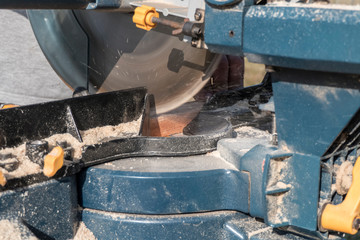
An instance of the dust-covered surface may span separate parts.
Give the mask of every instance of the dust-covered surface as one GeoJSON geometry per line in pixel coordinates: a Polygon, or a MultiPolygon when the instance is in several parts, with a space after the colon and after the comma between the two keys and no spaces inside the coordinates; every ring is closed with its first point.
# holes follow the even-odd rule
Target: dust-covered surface
{"type": "MultiPolygon", "coordinates": [[[[289,172],[287,163],[285,158],[278,158],[278,159],[270,161],[269,175],[268,179],[267,190],[291,187],[292,186],[281,182],[289,172]]],[[[276,194],[271,195],[267,195],[268,213],[267,213],[269,221],[273,224],[279,224],[287,221],[287,217],[283,214],[287,212],[284,208],[284,198],[288,192],[281,192],[276,194]]],[[[296,209],[292,209],[292,215],[296,216],[297,212],[296,209]]]]}
{"type": "Polygon", "coordinates": [[[93,128],[85,131],[80,131],[80,133],[83,139],[84,144],[87,145],[92,145],[103,141],[110,138],[118,138],[133,137],[137,135],[138,135],[140,129],[141,121],[141,116],[138,120],[126,123],[124,123],[114,126],[106,126],[93,128]]]}
{"type": "Polygon", "coordinates": [[[80,159],[82,154],[82,148],[85,144],[84,142],[80,142],[74,137],[70,134],[68,133],[64,133],[66,134],[56,134],[48,138],[44,139],[44,140],[48,142],[49,146],[49,150],[57,145],[57,143],[66,141],[68,145],[69,147],[70,145],[73,149],[73,158],[76,159],[80,159]]]}
{"type": "Polygon", "coordinates": [[[17,222],[8,220],[0,220],[0,240],[34,240],[39,239],[35,237],[25,233],[24,229],[22,227],[21,228],[17,222]]]}
{"type": "Polygon", "coordinates": [[[41,172],[41,167],[37,164],[32,162],[25,154],[26,150],[25,143],[17,147],[11,148],[7,148],[0,150],[0,154],[6,154],[10,153],[15,157],[18,159],[19,163],[18,168],[15,170],[10,172],[4,169],[2,169],[4,175],[6,179],[10,179],[29,175],[41,172]]]}
{"type": "Polygon", "coordinates": [[[92,232],[88,229],[84,223],[85,222],[80,222],[80,223],[74,238],[73,240],[96,240],[96,238],[92,232]]]}
{"type": "Polygon", "coordinates": [[[272,135],[267,131],[264,131],[253,127],[247,126],[244,126],[236,128],[234,130],[236,134],[236,138],[248,138],[265,139],[271,141],[271,139],[272,135]]]}
{"type": "Polygon", "coordinates": [[[247,238],[245,239],[256,239],[277,240],[286,240],[303,239],[302,237],[298,237],[289,233],[285,234],[279,234],[271,227],[264,223],[259,221],[254,218],[250,217],[246,218],[232,221],[231,222],[232,225],[237,226],[238,229],[244,229],[246,232],[247,238]]]}
{"type": "Polygon", "coordinates": [[[247,99],[243,100],[238,101],[234,104],[230,106],[226,107],[219,108],[213,109],[212,108],[211,112],[238,112],[244,110],[248,110],[250,105],[249,104],[249,100],[247,99]]]}
{"type": "Polygon", "coordinates": [[[93,128],[85,131],[80,131],[80,134],[82,137],[83,142],[80,142],[74,137],[68,133],[64,134],[57,134],[45,139],[49,144],[49,148],[56,146],[57,142],[61,142],[66,141],[68,145],[70,145],[73,149],[73,159],[80,159],[82,154],[82,147],[86,145],[91,145],[103,142],[110,139],[115,138],[125,138],[137,136],[139,133],[141,122],[141,116],[139,119],[131,122],[123,123],[113,126],[110,125],[106,126],[93,128]]]}
{"type": "MultiPolygon", "coordinates": [[[[102,168],[121,171],[130,171],[153,172],[161,172],[202,171],[217,169],[236,169],[236,167],[232,164],[221,157],[219,151],[215,151],[199,156],[192,156],[185,159],[181,157],[171,157],[167,158],[155,157],[133,158],[124,159],[107,163],[106,164],[97,166],[102,168]]],[[[269,132],[260,130],[252,127],[240,127],[235,130],[238,138],[247,137],[253,137],[260,140],[265,138],[267,140],[271,140],[271,135],[269,132]]],[[[229,141],[234,139],[228,139],[229,141]]]]}
{"type": "Polygon", "coordinates": [[[207,154],[209,156],[213,156],[226,159],[230,164],[236,164],[239,160],[236,158],[243,155],[247,153],[250,149],[259,144],[266,144],[271,142],[272,136],[268,131],[264,131],[253,127],[247,126],[241,126],[243,127],[238,127],[234,129],[236,136],[235,138],[231,138],[221,139],[218,143],[218,150],[212,152],[207,154]],[[232,151],[237,151],[237,157],[233,156],[232,151]],[[229,148],[231,151],[228,151],[229,148]]]}
{"type": "Polygon", "coordinates": [[[154,219],[163,220],[171,218],[173,219],[178,218],[182,219],[186,217],[193,218],[200,217],[198,218],[205,217],[224,217],[224,216],[237,213],[238,212],[229,210],[219,211],[214,211],[198,213],[188,213],[176,214],[166,215],[168,214],[160,215],[152,215],[134,214],[128,213],[108,212],[99,210],[91,209],[86,208],[85,210],[91,213],[104,215],[105,216],[115,220],[127,220],[133,218],[137,218],[154,219]]]}
{"type": "Polygon", "coordinates": [[[110,170],[121,171],[148,172],[184,172],[205,171],[219,169],[230,169],[237,170],[234,166],[226,161],[218,157],[212,156],[208,155],[191,156],[186,158],[182,157],[149,157],[131,158],[114,161],[101,165],[95,166],[95,168],[112,169],[110,170]]]}
{"type": "MultiPolygon", "coordinates": [[[[83,142],[79,142],[78,140],[68,133],[62,134],[56,134],[52,136],[45,139],[44,140],[48,142],[49,146],[49,150],[57,145],[57,143],[66,141],[68,145],[73,148],[73,159],[80,159],[82,154],[82,147],[85,145],[91,145],[105,141],[110,138],[132,137],[138,135],[140,129],[141,121],[141,116],[139,119],[131,122],[124,123],[114,126],[109,126],[99,127],[80,132],[83,134],[83,142]]],[[[7,148],[0,150],[0,154],[11,154],[19,160],[19,165],[17,169],[13,171],[8,171],[2,168],[2,171],[6,179],[17,178],[33,174],[40,173],[43,169],[37,164],[32,162],[26,155],[26,147],[25,142],[19,146],[12,148],[7,148]]]]}

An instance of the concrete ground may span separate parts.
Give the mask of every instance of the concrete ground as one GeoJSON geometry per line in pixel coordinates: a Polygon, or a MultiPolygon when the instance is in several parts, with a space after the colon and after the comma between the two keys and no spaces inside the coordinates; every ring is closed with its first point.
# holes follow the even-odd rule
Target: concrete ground
{"type": "Polygon", "coordinates": [[[42,102],[71,97],[72,91],[66,86],[52,69],[47,61],[38,45],[26,15],[26,11],[21,11],[0,10],[0,103],[10,103],[22,105],[32,104],[42,102]]]}

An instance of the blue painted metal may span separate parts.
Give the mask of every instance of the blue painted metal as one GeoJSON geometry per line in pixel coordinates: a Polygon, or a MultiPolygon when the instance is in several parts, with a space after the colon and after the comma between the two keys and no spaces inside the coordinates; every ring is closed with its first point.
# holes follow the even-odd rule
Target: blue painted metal
{"type": "MultiPolygon", "coordinates": [[[[243,157],[244,155],[248,155],[249,149],[251,149],[258,145],[268,145],[269,143],[269,139],[263,138],[255,138],[243,137],[245,138],[227,139],[222,139],[218,141],[217,145],[217,149],[222,157],[228,162],[232,164],[238,169],[242,169],[242,166],[247,164],[245,159],[244,161],[243,157]]],[[[258,157],[254,157],[252,158],[256,158],[258,157]]]]}
{"type": "MultiPolygon", "coordinates": [[[[241,138],[239,139],[223,139],[218,144],[218,149],[220,153],[231,165],[218,158],[199,156],[175,159],[159,158],[139,158],[115,161],[111,165],[101,165],[90,168],[80,176],[82,201],[80,205],[86,209],[82,213],[84,223],[99,239],[113,239],[121,237],[123,239],[172,239],[180,237],[190,239],[269,239],[269,237],[276,239],[303,239],[290,234],[280,235],[253,218],[238,212],[217,212],[221,210],[235,210],[245,213],[249,212],[253,216],[265,218],[268,211],[274,211],[275,205],[267,207],[263,186],[264,177],[263,172],[268,176],[267,171],[264,167],[266,155],[276,153],[277,148],[270,145],[257,145],[257,143],[267,143],[266,139],[241,138]],[[205,170],[198,167],[208,164],[218,166],[211,170],[205,170]],[[194,171],[189,171],[188,166],[192,166],[194,171]],[[136,215],[138,214],[155,214],[153,215],[136,215]],[[245,150],[251,148],[250,152],[245,150]]],[[[302,206],[311,204],[310,209],[315,208],[316,215],[318,195],[311,191],[303,198],[306,202],[301,202],[302,206]],[[308,195],[312,196],[316,200],[308,202],[308,195]]],[[[309,216],[308,212],[294,216],[291,223],[301,229],[304,225],[303,219],[309,216]]],[[[314,163],[310,157],[310,163],[300,167],[299,175],[310,165],[315,172],[314,163]]],[[[320,171],[318,166],[317,176],[310,173],[311,181],[313,176],[317,179],[320,171]]],[[[303,188],[296,186],[295,191],[302,193],[303,188]]],[[[282,209],[284,214],[290,214],[286,209],[282,209]]],[[[299,164],[303,161],[295,161],[299,164]]]]}
{"type": "Polygon", "coordinates": [[[10,190],[0,193],[0,220],[7,219],[22,222],[40,239],[69,239],[73,238],[75,227],[78,220],[77,217],[77,193],[75,176],[61,179],[62,180],[52,180],[39,184],[35,184],[25,188],[13,190],[10,190]]]}
{"type": "Polygon", "coordinates": [[[263,63],[268,65],[313,70],[348,73],[360,73],[360,47],[357,40],[360,36],[360,26],[357,24],[360,19],[360,11],[354,10],[347,10],[332,8],[320,8],[308,7],[305,5],[298,4],[290,6],[273,6],[269,5],[261,6],[252,6],[246,14],[244,20],[244,50],[245,54],[251,61],[263,63]]]}
{"type": "Polygon", "coordinates": [[[280,147],[288,149],[291,151],[322,156],[335,138],[359,108],[360,104],[360,85],[356,76],[340,75],[327,73],[300,71],[283,69],[272,75],[275,107],[276,111],[276,121],[279,143],[280,147]]]}
{"type": "Polygon", "coordinates": [[[267,156],[264,166],[263,187],[264,194],[263,196],[266,210],[265,221],[269,225],[274,227],[293,226],[310,231],[317,231],[317,218],[320,178],[320,157],[310,155],[296,154],[285,152],[278,152],[267,156]]]}
{"type": "MultiPolygon", "coordinates": [[[[234,169],[224,163],[218,168],[202,171],[196,168],[196,157],[188,157],[182,159],[177,165],[173,165],[173,169],[180,168],[178,171],[160,171],[157,169],[147,170],[141,168],[145,159],[136,159],[130,163],[131,169],[124,171],[117,169],[111,169],[106,165],[101,165],[90,168],[81,174],[81,207],[115,212],[149,214],[168,214],[198,212],[231,209],[246,212],[248,211],[248,190],[249,180],[247,174],[234,169]],[[194,162],[194,167],[192,171],[186,170],[181,171],[181,167],[189,164],[189,162],[194,162]]],[[[119,166],[123,166],[128,164],[123,160],[119,160],[112,163],[119,166]]],[[[156,163],[156,159],[149,158],[147,161],[156,163]]],[[[162,167],[168,163],[164,157],[162,167]]],[[[216,161],[210,158],[206,161],[216,161]]],[[[167,160],[171,163],[171,158],[167,160]]]]}
{"type": "Polygon", "coordinates": [[[109,240],[116,239],[174,239],[183,239],[196,240],[200,239],[204,240],[208,239],[215,240],[247,240],[274,239],[281,240],[304,239],[304,238],[289,234],[279,232],[275,232],[265,224],[257,221],[242,213],[231,211],[221,211],[205,213],[184,214],[170,215],[141,215],[123,214],[84,209],[82,212],[82,220],[85,224],[94,234],[97,239],[109,240]]]}
{"type": "Polygon", "coordinates": [[[287,6],[268,5],[249,6],[253,3],[244,1],[232,7],[217,9],[207,3],[205,21],[205,42],[211,51],[232,55],[245,55],[252,62],[262,63],[267,65],[312,70],[347,73],[360,73],[360,47],[357,41],[360,37],[360,27],[357,23],[360,19],[360,11],[355,10],[330,8],[318,8],[310,7],[305,4],[295,4],[287,6]],[[229,35],[230,30],[234,32],[233,36],[229,35]]]}
{"type": "Polygon", "coordinates": [[[281,153],[277,147],[269,145],[255,144],[263,141],[258,139],[244,138],[246,139],[224,139],[219,141],[218,145],[218,149],[222,157],[234,164],[240,171],[248,173],[250,185],[249,194],[249,212],[251,216],[262,218],[271,226],[276,227],[292,226],[292,229],[296,228],[298,232],[305,231],[307,235],[319,236],[316,232],[317,228],[317,217],[320,177],[320,157],[310,155],[296,154],[285,152],[281,153]],[[251,145],[255,146],[244,154],[243,150],[251,145]]]}
{"type": "Polygon", "coordinates": [[[276,147],[269,145],[268,140],[264,139],[242,138],[238,139],[223,139],[218,142],[218,150],[223,158],[236,166],[240,171],[248,174],[250,184],[249,195],[250,193],[247,213],[254,217],[264,218],[266,214],[266,211],[262,186],[263,184],[263,169],[266,156],[278,149],[276,147]]]}
{"type": "Polygon", "coordinates": [[[257,145],[249,151],[241,158],[240,169],[242,171],[249,172],[250,176],[250,191],[249,212],[251,216],[264,218],[268,209],[266,209],[264,198],[264,192],[262,188],[263,182],[263,173],[265,172],[264,167],[265,159],[267,154],[271,153],[277,149],[273,146],[267,145],[268,146],[261,145],[257,145]]]}
{"type": "Polygon", "coordinates": [[[244,3],[242,3],[233,8],[224,10],[222,9],[216,9],[211,7],[207,4],[206,8],[205,21],[205,41],[208,47],[211,51],[223,54],[239,55],[242,53],[243,43],[242,38],[243,28],[242,21],[243,23],[244,7],[243,9],[244,3]]]}

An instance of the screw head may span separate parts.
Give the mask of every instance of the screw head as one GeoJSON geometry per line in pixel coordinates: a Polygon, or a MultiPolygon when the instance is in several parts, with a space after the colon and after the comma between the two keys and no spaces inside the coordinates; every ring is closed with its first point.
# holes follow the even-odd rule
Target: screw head
{"type": "Polygon", "coordinates": [[[194,17],[196,21],[200,21],[202,17],[202,14],[199,12],[195,12],[194,17]]]}

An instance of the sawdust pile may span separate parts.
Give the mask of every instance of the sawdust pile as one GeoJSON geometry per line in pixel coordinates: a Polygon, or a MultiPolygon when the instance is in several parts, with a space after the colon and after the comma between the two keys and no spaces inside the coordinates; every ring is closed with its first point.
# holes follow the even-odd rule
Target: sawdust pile
{"type": "Polygon", "coordinates": [[[353,166],[352,162],[348,161],[346,161],[342,163],[341,166],[335,165],[335,167],[336,173],[335,171],[336,177],[336,185],[335,183],[337,193],[341,195],[345,195],[348,191],[350,188],[352,184],[352,176],[353,166]]]}
{"type": "Polygon", "coordinates": [[[1,220],[0,223],[0,240],[25,240],[23,239],[32,240],[36,240],[37,238],[33,236],[26,236],[20,228],[18,224],[14,222],[12,222],[8,220],[1,220]]]}
{"type": "Polygon", "coordinates": [[[80,222],[79,228],[78,229],[74,238],[74,240],[96,240],[96,238],[93,233],[89,230],[83,222],[80,222]]]}
{"type": "Polygon", "coordinates": [[[25,154],[26,150],[25,143],[17,147],[11,148],[7,148],[0,151],[0,154],[6,154],[10,153],[18,159],[19,163],[19,165],[17,169],[13,171],[9,172],[3,168],[2,171],[6,179],[10,179],[18,177],[25,176],[41,172],[41,167],[37,164],[31,161],[25,154]]]}
{"type": "Polygon", "coordinates": [[[48,138],[44,139],[44,140],[48,142],[49,146],[50,149],[56,146],[57,144],[57,143],[66,141],[68,145],[72,147],[74,152],[73,151],[73,155],[74,159],[80,159],[81,157],[82,152],[82,148],[85,144],[84,142],[82,143],[80,142],[74,137],[70,134],[68,133],[64,133],[66,134],[56,134],[48,138]]]}
{"type": "Polygon", "coordinates": [[[263,139],[271,140],[271,135],[269,132],[265,131],[249,126],[241,126],[239,127],[234,129],[234,130],[236,134],[236,138],[255,138],[260,139],[265,138],[263,139]]]}
{"type": "Polygon", "coordinates": [[[131,137],[135,136],[138,134],[140,127],[141,122],[141,118],[138,119],[138,120],[126,123],[124,123],[114,126],[106,126],[93,128],[85,131],[80,131],[80,133],[83,139],[84,144],[87,145],[92,145],[103,141],[110,138],[131,137]]]}
{"type": "MultiPolygon", "coordinates": [[[[73,148],[73,159],[80,159],[82,154],[82,147],[85,145],[91,145],[105,141],[112,138],[117,138],[132,137],[138,135],[140,129],[141,121],[141,116],[139,119],[131,122],[124,123],[114,126],[108,126],[98,127],[84,131],[80,131],[83,141],[82,143],[68,133],[62,134],[56,134],[45,139],[44,140],[48,142],[50,149],[57,145],[57,143],[66,141],[68,145],[73,148]]],[[[40,173],[43,169],[37,164],[32,162],[26,155],[26,147],[25,142],[19,146],[12,148],[7,148],[0,150],[0,154],[6,154],[10,153],[14,156],[19,160],[19,165],[17,169],[10,172],[4,169],[0,169],[3,173],[6,179],[16,178],[33,174],[40,173]]]]}

